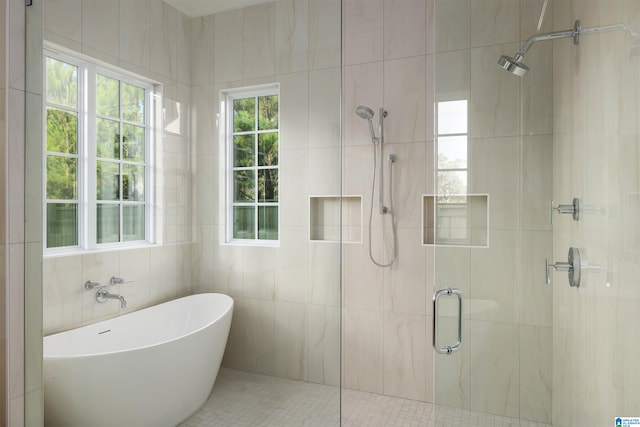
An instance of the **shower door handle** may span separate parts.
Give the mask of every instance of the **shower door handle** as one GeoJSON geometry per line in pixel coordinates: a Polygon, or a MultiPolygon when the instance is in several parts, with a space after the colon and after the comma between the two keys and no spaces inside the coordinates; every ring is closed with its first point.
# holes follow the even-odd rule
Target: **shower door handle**
{"type": "Polygon", "coordinates": [[[462,345],[462,291],[454,288],[439,289],[434,295],[433,299],[433,347],[437,353],[450,355],[460,349],[462,345]],[[457,296],[458,302],[458,334],[457,342],[453,345],[440,346],[438,342],[438,330],[437,326],[438,312],[438,302],[441,296],[451,296],[453,295],[457,296]]]}

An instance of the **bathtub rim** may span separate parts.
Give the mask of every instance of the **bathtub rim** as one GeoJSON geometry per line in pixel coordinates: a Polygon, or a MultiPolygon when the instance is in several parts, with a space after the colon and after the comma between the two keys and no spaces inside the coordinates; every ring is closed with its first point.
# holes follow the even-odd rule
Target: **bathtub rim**
{"type": "Polygon", "coordinates": [[[171,343],[191,336],[208,328],[228,315],[232,315],[235,302],[233,298],[226,294],[208,292],[210,293],[201,293],[189,295],[139,309],[117,316],[90,324],[49,335],[43,337],[43,362],[46,360],[53,362],[60,360],[98,357],[142,350],[171,343]],[[222,312],[207,323],[200,327],[193,330],[186,334],[177,336],[170,339],[156,342],[151,344],[126,348],[112,351],[108,351],[97,353],[83,353],[63,355],[48,355],[45,353],[44,342],[46,338],[66,333],[80,329],[95,327],[97,325],[115,320],[125,316],[168,304],[181,300],[195,298],[205,295],[210,295],[221,296],[226,303],[222,312]]]}

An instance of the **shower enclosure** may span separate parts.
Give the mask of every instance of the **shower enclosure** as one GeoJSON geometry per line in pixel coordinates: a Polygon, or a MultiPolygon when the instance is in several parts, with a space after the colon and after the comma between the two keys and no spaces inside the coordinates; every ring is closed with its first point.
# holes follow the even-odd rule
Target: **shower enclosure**
{"type": "Polygon", "coordinates": [[[639,349],[626,325],[636,324],[640,291],[636,285],[638,269],[638,119],[639,71],[637,34],[640,9],[636,2],[551,0],[547,1],[435,1],[434,92],[436,177],[434,211],[434,288],[460,288],[464,307],[459,315],[456,298],[440,298],[435,326],[440,341],[456,343],[458,322],[462,325],[462,344],[458,352],[434,356],[434,395],[436,424],[451,415],[450,407],[561,426],[614,425],[614,417],[640,414],[640,404],[627,396],[638,396],[638,370],[628,358],[639,349]],[[473,197],[454,199],[445,197],[453,173],[466,194],[486,194],[486,247],[475,245],[468,238],[478,231],[473,197]],[[450,235],[457,230],[464,244],[438,243],[438,233],[450,235]],[[459,102],[453,131],[449,105],[459,102]],[[450,219],[453,209],[459,211],[459,232],[450,219]],[[554,262],[558,271],[545,271],[545,257],[554,262]],[[525,52],[528,71],[521,60],[525,52]]]}
{"type": "MultiPolygon", "coordinates": [[[[385,154],[397,154],[395,194],[398,229],[398,260],[384,271],[368,261],[365,249],[345,244],[343,260],[343,388],[435,403],[431,419],[439,426],[467,419],[483,425],[497,416],[560,426],[613,424],[614,417],[640,413],[638,394],[639,370],[632,360],[638,348],[627,325],[637,324],[640,292],[634,285],[638,272],[638,97],[640,68],[636,36],[640,23],[640,7],[634,1],[508,0],[358,1],[344,1],[344,193],[364,192],[365,207],[372,196],[366,191],[372,157],[367,127],[355,113],[358,105],[384,105],[387,110],[385,154]]],[[[373,247],[381,247],[380,254],[390,256],[392,248],[389,219],[374,218],[373,247]]]]}

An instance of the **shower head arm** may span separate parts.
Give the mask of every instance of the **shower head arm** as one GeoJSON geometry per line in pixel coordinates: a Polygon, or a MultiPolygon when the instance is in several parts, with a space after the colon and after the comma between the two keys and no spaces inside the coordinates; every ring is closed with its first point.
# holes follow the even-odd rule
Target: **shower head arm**
{"type": "Polygon", "coordinates": [[[534,44],[541,41],[545,41],[573,37],[574,39],[574,44],[579,44],[579,36],[582,31],[579,20],[576,20],[573,29],[561,31],[552,32],[537,34],[529,38],[522,46],[519,52],[516,54],[515,58],[518,62],[523,58],[526,53],[531,47],[534,44]]]}
{"type": "Polygon", "coordinates": [[[635,42],[640,40],[640,34],[632,30],[630,26],[627,24],[622,23],[596,27],[582,28],[579,20],[576,20],[574,24],[574,28],[562,31],[543,33],[532,36],[523,44],[520,50],[515,57],[517,61],[521,60],[532,45],[538,42],[573,37],[575,45],[579,44],[581,34],[588,34],[623,30],[629,33],[635,42]]]}

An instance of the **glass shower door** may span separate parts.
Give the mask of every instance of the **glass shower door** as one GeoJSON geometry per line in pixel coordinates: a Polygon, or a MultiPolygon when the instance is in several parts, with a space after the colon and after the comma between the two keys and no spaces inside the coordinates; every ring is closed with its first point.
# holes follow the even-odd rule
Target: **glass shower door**
{"type": "MultiPolygon", "coordinates": [[[[640,63],[637,58],[640,5],[622,0],[598,0],[587,3],[573,0],[526,0],[519,2],[478,2],[435,0],[435,82],[437,177],[433,215],[434,290],[456,288],[462,291],[462,343],[457,353],[435,354],[434,381],[436,426],[472,417],[481,426],[496,415],[557,425],[624,425],[624,417],[640,416],[637,330],[640,302],[637,280],[640,270],[638,222],[640,217],[639,132],[640,63]],[[451,162],[442,103],[465,100],[469,103],[466,194],[487,194],[487,245],[483,247],[467,244],[451,245],[451,206],[443,206],[448,183],[442,169],[451,162]],[[531,35],[569,31],[564,36],[526,46],[531,35]],[[522,71],[525,63],[530,71],[518,75],[503,71],[497,63],[502,54],[512,58],[502,62],[509,71],[522,71]],[[513,54],[527,46],[526,59],[513,54]]],[[[438,340],[456,343],[458,312],[449,300],[440,298],[435,319],[438,340]]],[[[477,210],[472,208],[460,224],[473,236],[477,210]]]]}
{"type": "Polygon", "coordinates": [[[466,419],[484,426],[496,417],[530,420],[545,424],[551,422],[552,306],[552,288],[546,285],[542,261],[552,253],[552,237],[547,208],[552,196],[552,44],[537,46],[528,53],[529,72],[523,79],[501,70],[497,60],[503,55],[512,55],[531,34],[552,30],[552,8],[546,1],[484,2],[436,0],[434,11],[434,73],[433,92],[435,132],[434,195],[425,199],[425,239],[433,254],[434,326],[434,418],[437,425],[465,425],[466,419]]]}

